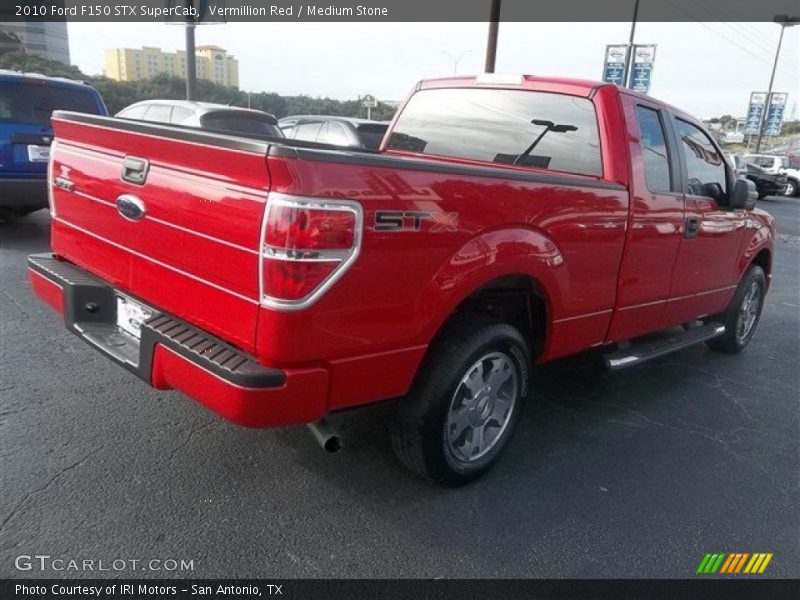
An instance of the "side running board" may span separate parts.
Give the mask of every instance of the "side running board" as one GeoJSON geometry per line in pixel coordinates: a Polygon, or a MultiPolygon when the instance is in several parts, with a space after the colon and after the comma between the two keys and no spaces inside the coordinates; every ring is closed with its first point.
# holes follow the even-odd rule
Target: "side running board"
{"type": "Polygon", "coordinates": [[[710,323],[680,332],[672,333],[656,339],[652,339],[635,344],[627,348],[603,355],[604,366],[610,370],[617,370],[633,366],[709,340],[722,335],[725,331],[725,326],[719,323],[710,323]]]}

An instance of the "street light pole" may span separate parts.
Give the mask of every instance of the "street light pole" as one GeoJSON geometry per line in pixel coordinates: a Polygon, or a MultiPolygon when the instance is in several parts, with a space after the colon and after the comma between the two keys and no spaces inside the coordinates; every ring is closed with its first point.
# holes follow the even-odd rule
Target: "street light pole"
{"type": "Polygon", "coordinates": [[[800,17],[790,17],[787,15],[776,15],[773,21],[781,26],[781,31],[774,61],[764,108],[761,115],[758,134],[755,151],[757,155],[760,151],[764,127],[771,103],[771,98],[773,85],[777,66],[779,59],[783,36],[786,28],[800,24],[800,17]]]}
{"type": "Polygon", "coordinates": [[[495,68],[498,34],[501,4],[501,0],[492,0],[491,4],[490,17],[485,62],[485,73],[494,73],[495,68]]]}
{"type": "Polygon", "coordinates": [[[195,38],[195,24],[187,21],[185,26],[186,52],[186,100],[196,100],[196,61],[195,38]]]}
{"type": "Polygon", "coordinates": [[[626,51],[625,70],[623,81],[623,87],[629,87],[630,83],[630,77],[633,70],[632,67],[634,59],[634,53],[633,55],[635,33],[638,13],[639,3],[640,0],[635,0],[634,10],[632,20],[628,46],[626,51]]]}

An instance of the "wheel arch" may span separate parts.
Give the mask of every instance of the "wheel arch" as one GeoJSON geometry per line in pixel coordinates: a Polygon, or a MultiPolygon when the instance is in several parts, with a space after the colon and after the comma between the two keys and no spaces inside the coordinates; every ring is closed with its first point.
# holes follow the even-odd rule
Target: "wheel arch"
{"type": "Polygon", "coordinates": [[[529,274],[516,272],[498,276],[484,282],[463,297],[438,326],[432,340],[437,339],[447,327],[450,322],[469,314],[473,314],[496,319],[516,327],[528,343],[532,358],[538,357],[544,350],[550,328],[549,322],[552,309],[548,293],[541,281],[529,274]]]}
{"type": "Polygon", "coordinates": [[[487,231],[467,241],[442,265],[421,297],[419,310],[429,316],[421,332],[426,341],[433,342],[448,322],[456,315],[469,311],[502,318],[518,326],[530,341],[532,355],[537,356],[545,347],[553,319],[562,309],[562,290],[569,288],[569,270],[558,244],[545,232],[528,226],[487,231]]]}
{"type": "Polygon", "coordinates": [[[768,248],[762,248],[753,258],[750,264],[760,266],[764,272],[767,279],[769,281],[772,269],[772,251],[768,248]]]}

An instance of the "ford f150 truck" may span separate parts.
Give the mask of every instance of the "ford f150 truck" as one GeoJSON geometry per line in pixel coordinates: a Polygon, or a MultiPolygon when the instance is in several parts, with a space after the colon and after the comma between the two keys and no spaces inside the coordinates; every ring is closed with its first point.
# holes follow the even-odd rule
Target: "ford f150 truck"
{"type": "Polygon", "coordinates": [[[330,447],[337,445],[324,419],[329,412],[395,398],[390,439],[403,465],[443,484],[462,484],[486,472],[508,444],[526,397],[536,386],[531,365],[596,348],[609,369],[623,368],[699,342],[732,354],[744,349],[755,331],[771,277],[774,219],[756,208],[753,182],[735,178],[718,145],[690,115],[653,99],[609,84],[525,76],[486,75],[421,81],[396,116],[378,151],[346,149],[300,141],[223,135],[186,128],[56,111],[50,168],[53,253],[29,257],[30,281],[36,293],[62,315],[71,331],[155,388],[179,390],[231,421],[261,428],[306,423],[330,447]]]}

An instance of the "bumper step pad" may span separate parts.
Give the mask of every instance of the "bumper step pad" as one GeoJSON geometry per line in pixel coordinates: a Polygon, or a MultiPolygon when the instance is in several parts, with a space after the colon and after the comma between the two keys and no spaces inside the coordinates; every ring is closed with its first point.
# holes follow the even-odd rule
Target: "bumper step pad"
{"type": "Polygon", "coordinates": [[[207,371],[234,385],[249,388],[274,388],[285,384],[285,374],[282,370],[264,367],[249,355],[188,323],[155,308],[156,314],[142,324],[140,341],[116,328],[117,291],[102,280],[69,262],[56,259],[51,253],[28,256],[28,267],[63,289],[64,299],[64,317],[68,329],[150,384],[153,355],[157,343],[166,347],[207,371]]]}

